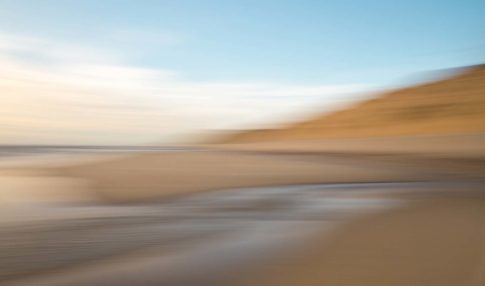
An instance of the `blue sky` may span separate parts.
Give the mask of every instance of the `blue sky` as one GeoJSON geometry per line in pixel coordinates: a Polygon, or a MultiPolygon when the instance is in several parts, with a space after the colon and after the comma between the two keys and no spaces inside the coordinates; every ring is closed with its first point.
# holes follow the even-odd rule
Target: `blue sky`
{"type": "MultiPolygon", "coordinates": [[[[86,76],[93,80],[86,85],[94,87],[87,93],[94,94],[99,91],[99,83],[104,87],[115,82],[144,78],[131,86],[148,86],[156,82],[151,89],[135,90],[139,96],[117,95],[116,89],[105,93],[113,94],[107,101],[120,100],[115,106],[140,102],[163,107],[176,101],[178,105],[191,104],[191,100],[219,95],[181,112],[193,116],[166,119],[178,123],[161,128],[171,134],[174,129],[192,131],[177,125],[185,120],[184,127],[203,117],[202,124],[196,128],[227,128],[245,126],[287,114],[294,109],[331,106],[337,99],[352,100],[360,89],[364,91],[378,87],[390,87],[401,84],[418,72],[482,63],[485,61],[485,1],[431,1],[427,0],[393,1],[281,1],[276,0],[216,1],[193,0],[161,1],[60,1],[0,0],[0,57],[11,70],[4,70],[8,74],[21,74],[24,82],[28,69],[37,71],[36,75],[50,75],[48,83],[57,88],[77,81],[77,92],[87,89],[79,84],[86,83],[86,76]],[[226,125],[213,123],[235,113],[234,120],[229,118],[226,125]],[[210,119],[205,115],[196,115],[202,105],[207,107],[210,119]],[[105,78],[107,69],[120,77],[105,78]],[[265,110],[274,110],[274,116],[265,116],[265,110]],[[247,104],[242,111],[233,106],[247,104]],[[74,78],[80,74],[85,76],[83,80],[74,78]],[[162,74],[162,79],[153,79],[162,74]]],[[[83,127],[89,141],[104,133],[83,127]]],[[[95,106],[87,98],[76,110],[82,105],[95,106]]],[[[30,140],[17,134],[14,141],[30,140]]],[[[116,139],[131,133],[126,129],[116,139]]],[[[91,97],[97,102],[100,95],[91,97]]],[[[140,115],[140,123],[147,119],[140,115]]]]}
{"type": "Polygon", "coordinates": [[[199,80],[267,80],[319,83],[386,81],[416,71],[472,64],[485,60],[485,1],[435,1],[424,0],[400,1],[263,1],[206,1],[202,0],[186,1],[42,1],[0,1],[0,27],[5,31],[110,47],[130,55],[130,62],[138,65],[167,68],[183,72],[189,77],[199,80]],[[124,29],[130,31],[132,37],[125,41],[105,36],[113,31],[119,32],[124,29]]]}

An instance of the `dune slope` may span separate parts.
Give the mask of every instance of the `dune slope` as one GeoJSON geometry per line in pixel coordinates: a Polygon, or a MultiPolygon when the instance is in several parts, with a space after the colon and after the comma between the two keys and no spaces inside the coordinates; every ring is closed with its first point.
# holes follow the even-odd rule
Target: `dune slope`
{"type": "Polygon", "coordinates": [[[238,133],[228,136],[221,141],[221,143],[237,143],[288,140],[332,138],[432,134],[472,133],[485,131],[485,64],[463,69],[462,72],[449,78],[387,93],[373,99],[359,103],[349,108],[301,122],[280,129],[256,130],[238,133]]]}

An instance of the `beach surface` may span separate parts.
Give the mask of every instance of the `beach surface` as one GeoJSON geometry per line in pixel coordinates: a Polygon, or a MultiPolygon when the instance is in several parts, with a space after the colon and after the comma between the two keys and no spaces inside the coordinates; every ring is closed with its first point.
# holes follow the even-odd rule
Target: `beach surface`
{"type": "Polygon", "coordinates": [[[398,153],[357,153],[248,150],[199,149],[170,152],[131,153],[74,157],[70,155],[31,161],[24,157],[14,165],[11,161],[1,169],[0,280],[3,285],[240,285],[483,285],[485,238],[482,229],[485,224],[482,161],[463,157],[431,157],[398,153]]]}

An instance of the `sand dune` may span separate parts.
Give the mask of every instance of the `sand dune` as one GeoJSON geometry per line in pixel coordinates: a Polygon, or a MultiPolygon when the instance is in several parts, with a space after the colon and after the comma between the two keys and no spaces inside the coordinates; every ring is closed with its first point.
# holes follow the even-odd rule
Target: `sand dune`
{"type": "Polygon", "coordinates": [[[222,139],[219,143],[241,143],[285,140],[331,138],[347,138],[426,134],[444,134],[485,132],[485,64],[465,69],[459,74],[447,79],[407,88],[384,94],[346,109],[293,124],[287,127],[267,130],[257,130],[237,133],[222,139]]]}

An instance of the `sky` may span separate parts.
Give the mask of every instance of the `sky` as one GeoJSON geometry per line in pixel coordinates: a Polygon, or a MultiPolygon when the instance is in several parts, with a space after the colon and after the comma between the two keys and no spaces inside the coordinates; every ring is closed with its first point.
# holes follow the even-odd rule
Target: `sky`
{"type": "Polygon", "coordinates": [[[316,113],[330,111],[365,97],[374,92],[415,82],[423,72],[477,64],[485,62],[485,1],[462,0],[354,1],[214,0],[141,1],[0,0],[0,144],[134,144],[154,142],[167,142],[209,129],[266,128],[316,113]]]}

